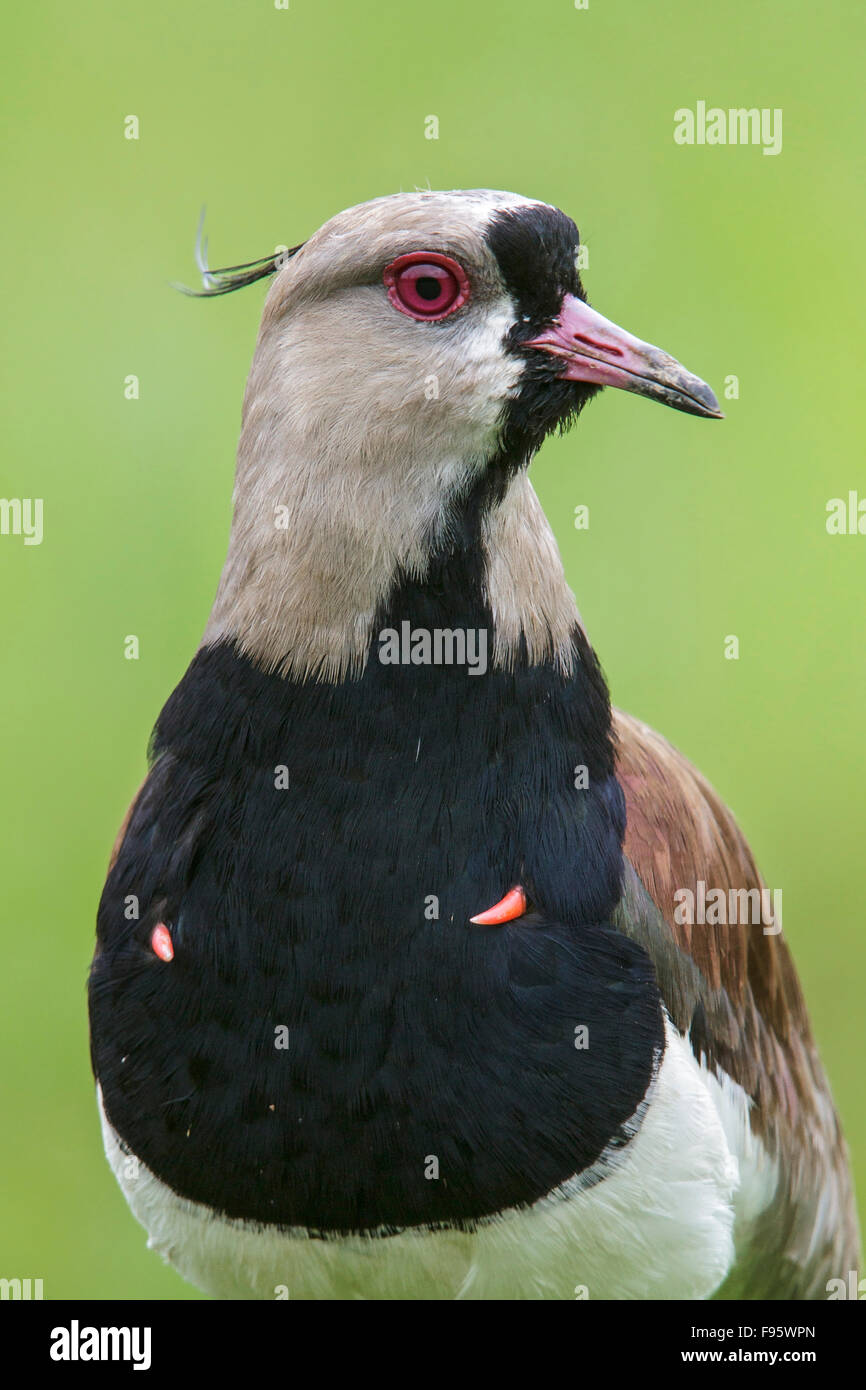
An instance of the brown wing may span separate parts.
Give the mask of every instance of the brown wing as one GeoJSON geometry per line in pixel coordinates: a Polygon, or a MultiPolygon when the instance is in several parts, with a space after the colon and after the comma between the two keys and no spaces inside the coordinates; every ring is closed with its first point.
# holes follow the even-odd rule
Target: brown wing
{"type": "Polygon", "coordinates": [[[750,851],[731,814],[697,770],[655,731],[622,712],[614,711],[618,777],[625,793],[627,810],[626,855],[663,919],[637,928],[631,924],[641,916],[639,884],[627,883],[620,926],[642,938],[655,963],[661,989],[674,1022],[717,1074],[721,1070],[740,1084],[752,1099],[751,1128],[779,1163],[780,1179],[775,1200],[767,1212],[753,1266],[741,1271],[722,1296],[826,1297],[825,1281],[858,1267],[858,1237],[846,1151],[827,1082],[811,1033],[805,1004],[791,956],[781,934],[764,934],[762,925],[682,925],[675,920],[677,889],[698,893],[698,882],[721,890],[766,888],[750,851]],[[761,1258],[772,1251],[783,1258],[784,1275],[761,1287],[774,1260],[761,1258]]]}

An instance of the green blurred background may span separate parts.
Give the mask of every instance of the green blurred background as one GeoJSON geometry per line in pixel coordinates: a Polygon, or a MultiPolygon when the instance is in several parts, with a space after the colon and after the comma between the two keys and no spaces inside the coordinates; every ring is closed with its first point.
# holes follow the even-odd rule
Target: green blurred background
{"type": "Polygon", "coordinates": [[[194,302],[171,291],[170,280],[196,281],[191,252],[200,205],[207,203],[213,265],[246,261],[302,239],[342,207],[399,189],[491,186],[557,203],[577,219],[591,258],[585,281],[600,312],[669,350],[718,389],[735,373],[741,386],[723,424],[708,424],[619,393],[605,393],[568,438],[548,442],[532,471],[616,702],[659,728],[703,769],[738,814],[771,886],[783,889],[785,925],[866,1193],[866,1110],[862,1096],[864,944],[862,925],[864,722],[863,574],[866,537],[827,536],[825,502],[863,489],[862,248],[866,213],[861,104],[866,13],[860,3],[730,0],[724,6],[596,0],[579,12],[570,0],[294,1],[282,12],[268,0],[69,5],[51,0],[7,14],[0,72],[8,135],[3,151],[2,335],[7,393],[0,496],[44,497],[44,544],[1,536],[3,761],[2,1153],[0,1276],[43,1277],[46,1298],[197,1297],[150,1253],[102,1158],[87,1052],[85,982],[109,846],[142,773],[149,730],[200,638],[225,551],[241,397],[264,291],[258,286],[217,302],[194,302]],[[774,159],[755,147],[680,147],[673,142],[673,111],[697,103],[784,109],[783,152],[774,159]],[[723,638],[739,636],[740,661],[723,660],[723,638]],[[590,530],[574,530],[574,506],[590,506],[590,530]],[[140,660],[124,660],[124,636],[140,637],[140,660]],[[140,400],[124,399],[126,375],[140,377],[140,400]],[[127,115],[140,117],[140,140],[123,138],[127,115]],[[439,117],[439,140],[425,139],[426,116],[439,117]]]}

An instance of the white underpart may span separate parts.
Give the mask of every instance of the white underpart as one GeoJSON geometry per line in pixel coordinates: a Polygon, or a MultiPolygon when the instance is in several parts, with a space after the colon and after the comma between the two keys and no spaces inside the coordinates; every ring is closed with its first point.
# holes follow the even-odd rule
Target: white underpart
{"type": "Polygon", "coordinates": [[[775,1169],[749,1130],[748,1097],[734,1082],[716,1080],[695,1060],[688,1042],[666,1020],[666,1050],[637,1132],[629,1144],[604,1165],[608,1175],[588,1186],[586,1174],[525,1210],[507,1212],[470,1233],[450,1230],[328,1240],[312,1239],[303,1231],[286,1231],[218,1217],[208,1208],[180,1197],[124,1150],[103,1113],[106,1155],[136,1217],[149,1232],[149,1243],[187,1279],[214,1296],[226,1299],[575,1299],[702,1299],[713,1294],[735,1261],[735,1239],[746,1242],[752,1220],[771,1198],[776,1184],[775,1169]]]}

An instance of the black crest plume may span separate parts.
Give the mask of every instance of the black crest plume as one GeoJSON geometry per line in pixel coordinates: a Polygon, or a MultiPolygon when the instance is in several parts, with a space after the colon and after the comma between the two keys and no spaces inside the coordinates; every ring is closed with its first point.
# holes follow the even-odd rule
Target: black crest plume
{"type": "Polygon", "coordinates": [[[288,259],[295,255],[304,243],[276,252],[272,256],[260,258],[251,262],[214,269],[209,268],[207,261],[208,238],[202,238],[205,214],[203,208],[198,227],[195,249],[195,259],[202,278],[202,289],[194,289],[184,285],[177,284],[173,287],[192,297],[214,297],[226,294],[271,276],[281,269],[288,259]]]}

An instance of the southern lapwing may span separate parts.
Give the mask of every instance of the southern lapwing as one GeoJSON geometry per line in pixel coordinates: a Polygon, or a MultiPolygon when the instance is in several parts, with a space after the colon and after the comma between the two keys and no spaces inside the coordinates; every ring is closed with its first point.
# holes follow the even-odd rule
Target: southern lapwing
{"type": "Polygon", "coordinates": [[[123,825],[100,905],[90,992],[92,1051],[109,1161],[152,1246],[201,1289],[224,1298],[648,1298],[817,1298],[857,1263],[858,1245],[846,1151],[793,966],[754,859],[731,815],[699,773],[655,732],[612,707],[526,467],[547,434],[570,423],[602,386],[616,386],[700,417],[721,416],[713,391],[666,353],[633,337],[589,307],[577,268],[578,227],[555,207],[501,192],[477,191],[386,196],[339,214],[292,252],[204,276],[210,296],[272,276],[244,401],[229,551],[202,643],[154,728],[150,771],[123,825]]]}

